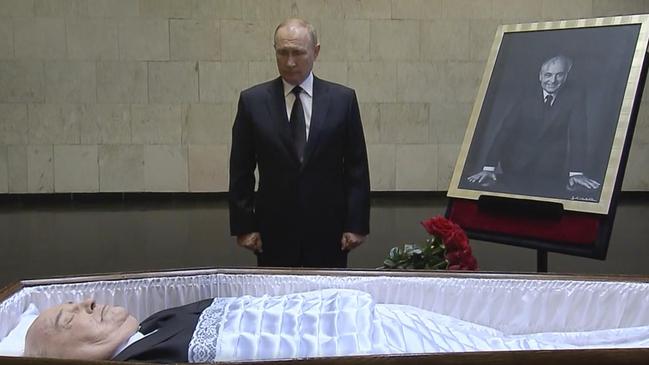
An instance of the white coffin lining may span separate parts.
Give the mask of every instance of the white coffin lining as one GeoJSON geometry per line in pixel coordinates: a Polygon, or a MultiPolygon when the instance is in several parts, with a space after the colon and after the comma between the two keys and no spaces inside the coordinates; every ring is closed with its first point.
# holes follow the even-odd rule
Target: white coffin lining
{"type": "Polygon", "coordinates": [[[101,303],[125,306],[139,321],[157,311],[207,298],[267,294],[275,295],[327,288],[346,288],[362,290],[371,294],[378,303],[408,304],[494,328],[510,334],[599,330],[649,325],[649,283],[633,282],[467,278],[427,277],[283,275],[275,274],[264,275],[219,273],[188,276],[164,277],[37,286],[24,288],[0,304],[0,339],[15,326],[20,314],[33,302],[40,310],[67,301],[76,301],[91,297],[101,303]]]}

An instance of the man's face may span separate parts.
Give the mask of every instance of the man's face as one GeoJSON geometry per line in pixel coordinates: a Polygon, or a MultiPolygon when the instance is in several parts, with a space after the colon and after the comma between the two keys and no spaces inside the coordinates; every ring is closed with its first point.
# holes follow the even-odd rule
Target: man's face
{"type": "Polygon", "coordinates": [[[48,349],[48,354],[54,357],[67,358],[96,359],[110,359],[118,347],[137,331],[138,323],[124,308],[105,305],[97,305],[92,299],[79,303],[68,303],[50,308],[42,313],[36,320],[33,334],[28,334],[32,331],[30,327],[27,337],[33,336],[31,340],[48,349]]]}
{"type": "Polygon", "coordinates": [[[291,85],[300,85],[306,78],[313,68],[313,64],[319,54],[320,44],[314,45],[309,35],[308,29],[298,24],[290,23],[278,29],[275,38],[275,45],[276,59],[278,70],[282,78],[291,85]]]}
{"type": "Polygon", "coordinates": [[[554,93],[560,89],[566,81],[568,74],[568,70],[566,65],[562,61],[557,60],[544,64],[542,67],[539,75],[539,79],[542,87],[546,92],[550,93],[554,93]]]}

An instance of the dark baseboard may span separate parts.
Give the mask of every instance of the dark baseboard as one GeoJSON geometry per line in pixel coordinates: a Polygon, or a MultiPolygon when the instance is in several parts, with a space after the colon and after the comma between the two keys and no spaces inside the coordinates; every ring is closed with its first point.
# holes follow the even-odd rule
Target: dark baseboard
{"type": "MultiPolygon", "coordinates": [[[[98,193],[14,193],[0,194],[0,207],[9,208],[51,206],[104,205],[128,205],[132,203],[156,203],[160,204],[189,203],[195,202],[199,203],[214,202],[227,203],[227,192],[198,192],[194,193],[182,192],[100,192],[98,193]]],[[[371,196],[372,201],[381,201],[400,200],[415,204],[419,202],[424,203],[431,200],[446,199],[446,191],[372,191],[371,196]]],[[[623,191],[620,195],[620,199],[626,203],[649,203],[649,191],[623,191]]]]}

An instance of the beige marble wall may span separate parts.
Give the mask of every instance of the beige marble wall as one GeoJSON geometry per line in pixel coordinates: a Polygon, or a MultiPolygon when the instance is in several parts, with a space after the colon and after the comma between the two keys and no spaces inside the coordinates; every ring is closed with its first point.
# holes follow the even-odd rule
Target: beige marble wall
{"type": "MultiPolygon", "coordinates": [[[[311,21],[319,30],[322,50],[314,71],[318,76],[356,88],[360,102],[370,162],[372,189],[378,191],[447,190],[497,24],[603,16],[649,12],[649,0],[0,0],[0,193],[96,192],[145,191],[203,192],[227,190],[230,132],[239,92],[248,86],[276,77],[271,33],[278,22],[288,16],[301,16],[311,21]]],[[[643,100],[624,184],[625,190],[649,190],[649,94],[643,100]]]]}

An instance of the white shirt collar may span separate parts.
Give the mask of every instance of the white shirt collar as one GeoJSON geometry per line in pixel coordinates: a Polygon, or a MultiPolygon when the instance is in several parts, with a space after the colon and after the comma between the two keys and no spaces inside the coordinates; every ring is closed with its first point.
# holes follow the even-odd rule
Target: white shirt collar
{"type": "Polygon", "coordinates": [[[136,332],[128,339],[118,347],[112,358],[116,357],[119,353],[123,351],[125,348],[154,332],[158,330],[156,328],[156,330],[146,335],[145,335],[140,332],[136,332]]]}
{"type": "MultiPolygon", "coordinates": [[[[313,85],[313,81],[314,77],[312,72],[309,72],[309,74],[305,80],[299,85],[302,88],[305,93],[312,97],[313,85]]],[[[292,85],[288,83],[282,78],[283,85],[284,89],[284,97],[288,96],[296,85],[292,85]]]]}
{"type": "Polygon", "coordinates": [[[545,99],[548,95],[551,95],[553,98],[553,102],[555,98],[556,99],[558,92],[557,90],[555,93],[549,93],[543,89],[543,97],[544,101],[545,99]]]}

